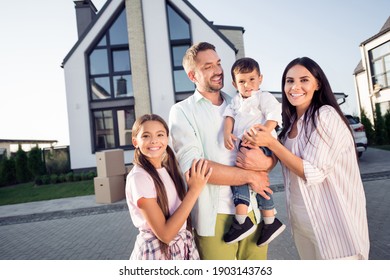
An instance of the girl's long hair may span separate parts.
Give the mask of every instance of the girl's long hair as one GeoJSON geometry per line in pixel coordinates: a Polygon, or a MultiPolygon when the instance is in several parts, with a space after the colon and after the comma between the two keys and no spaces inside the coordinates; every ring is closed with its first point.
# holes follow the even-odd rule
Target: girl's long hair
{"type": "MultiPolygon", "coordinates": [[[[150,162],[146,156],[137,148],[134,154],[134,164],[135,164],[143,168],[152,178],[155,186],[157,197],[157,202],[167,220],[171,215],[169,211],[166,189],[155,167],[150,162]]],[[[176,189],[177,194],[182,201],[186,193],[186,189],[182,174],[180,171],[175,155],[171,148],[167,145],[166,154],[162,161],[162,166],[165,167],[173,181],[176,189]]],[[[132,138],[137,137],[138,134],[143,124],[148,121],[159,121],[164,127],[168,137],[169,135],[169,129],[165,121],[160,116],[153,114],[145,114],[136,120],[132,128],[132,138]]],[[[160,246],[167,259],[169,259],[168,245],[160,241],[160,246]]],[[[191,227],[190,215],[187,220],[187,229],[191,230],[192,226],[191,227]]]]}
{"type": "Polygon", "coordinates": [[[325,74],[319,65],[311,59],[307,57],[301,57],[293,60],[286,66],[282,76],[282,116],[283,128],[279,135],[279,139],[283,140],[291,125],[293,120],[297,119],[297,114],[296,107],[292,105],[288,100],[284,90],[287,72],[295,65],[301,65],[307,69],[315,78],[319,85],[319,89],[315,91],[313,97],[304,117],[304,128],[308,137],[307,141],[310,141],[311,131],[307,131],[310,121],[313,125],[314,129],[317,129],[316,116],[319,117],[319,110],[323,105],[328,105],[334,108],[346,125],[347,129],[352,133],[349,123],[341,110],[325,74]]]}

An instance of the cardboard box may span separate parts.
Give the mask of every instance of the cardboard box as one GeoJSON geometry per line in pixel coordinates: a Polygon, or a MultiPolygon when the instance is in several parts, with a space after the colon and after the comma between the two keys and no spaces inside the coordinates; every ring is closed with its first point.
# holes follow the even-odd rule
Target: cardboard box
{"type": "Polygon", "coordinates": [[[104,204],[109,204],[114,202],[119,201],[125,198],[125,175],[116,175],[118,176],[104,177],[94,177],[94,186],[96,202],[104,204]]]}
{"type": "Polygon", "coordinates": [[[118,175],[122,175],[126,173],[126,170],[124,160],[124,151],[121,149],[115,149],[113,150],[109,150],[96,153],[97,173],[97,177],[109,177],[118,175]]]}

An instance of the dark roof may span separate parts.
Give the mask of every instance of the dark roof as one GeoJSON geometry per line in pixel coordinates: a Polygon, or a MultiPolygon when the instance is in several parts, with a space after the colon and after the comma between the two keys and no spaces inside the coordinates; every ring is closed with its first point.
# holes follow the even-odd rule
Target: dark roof
{"type": "Polygon", "coordinates": [[[364,45],[377,38],[390,31],[390,15],[387,20],[378,33],[361,43],[361,45],[364,45]]]}
{"type": "Polygon", "coordinates": [[[363,68],[362,60],[360,60],[353,73],[353,74],[357,74],[361,72],[365,71],[364,66],[363,68]]]}
{"type": "MultiPolygon", "coordinates": [[[[71,56],[78,46],[82,41],[98,20],[108,6],[111,1],[112,0],[107,0],[106,2],[99,12],[98,12],[96,17],[90,24],[86,29],[81,37],[78,38],[78,40],[63,60],[61,67],[63,67],[66,62],[71,56]]],[[[213,25],[213,23],[207,20],[189,1],[185,0],[182,1],[185,3],[189,6],[190,10],[191,9],[212,29],[213,29],[215,33],[217,33],[237,54],[238,50],[235,47],[233,43],[220,31],[219,32],[218,27],[223,27],[223,26],[219,26],[213,25]]],[[[223,29],[241,29],[245,31],[242,27],[224,26],[226,28],[223,29]]]]}

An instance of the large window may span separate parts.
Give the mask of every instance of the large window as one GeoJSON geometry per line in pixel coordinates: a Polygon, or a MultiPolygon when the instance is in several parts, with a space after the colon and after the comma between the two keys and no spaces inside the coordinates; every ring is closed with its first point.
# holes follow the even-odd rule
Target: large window
{"type": "Polygon", "coordinates": [[[131,148],[131,128],[135,120],[131,67],[127,28],[126,15],[124,5],[121,10],[107,27],[97,42],[89,51],[87,55],[88,61],[89,87],[89,95],[93,136],[94,151],[116,148],[122,148],[127,149],[131,148]]]}
{"type": "Polygon", "coordinates": [[[195,88],[194,84],[189,80],[186,74],[182,65],[182,59],[184,55],[186,50],[191,46],[190,26],[187,20],[172,6],[168,4],[167,9],[168,20],[171,51],[172,62],[173,70],[173,76],[175,95],[175,100],[178,101],[182,100],[191,94],[192,94],[195,88]]]}
{"type": "Polygon", "coordinates": [[[118,147],[131,146],[131,129],[133,124],[135,120],[135,116],[134,109],[130,109],[125,108],[125,109],[96,110],[93,113],[95,137],[95,149],[100,150],[109,149],[118,147]]]}
{"type": "Polygon", "coordinates": [[[371,75],[373,87],[374,89],[381,88],[385,88],[390,87],[390,41],[389,41],[369,51],[369,55],[371,66],[371,75]]]}

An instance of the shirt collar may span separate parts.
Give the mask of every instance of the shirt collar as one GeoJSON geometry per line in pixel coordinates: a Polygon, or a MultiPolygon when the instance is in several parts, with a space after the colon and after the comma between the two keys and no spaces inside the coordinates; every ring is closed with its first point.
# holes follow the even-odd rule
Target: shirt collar
{"type": "MultiPolygon", "coordinates": [[[[203,99],[209,101],[209,100],[204,97],[197,89],[195,89],[194,94],[195,101],[197,102],[203,99]]],[[[222,91],[221,90],[221,94],[224,100],[228,102],[230,101],[231,97],[231,96],[226,93],[222,91]]]]}

